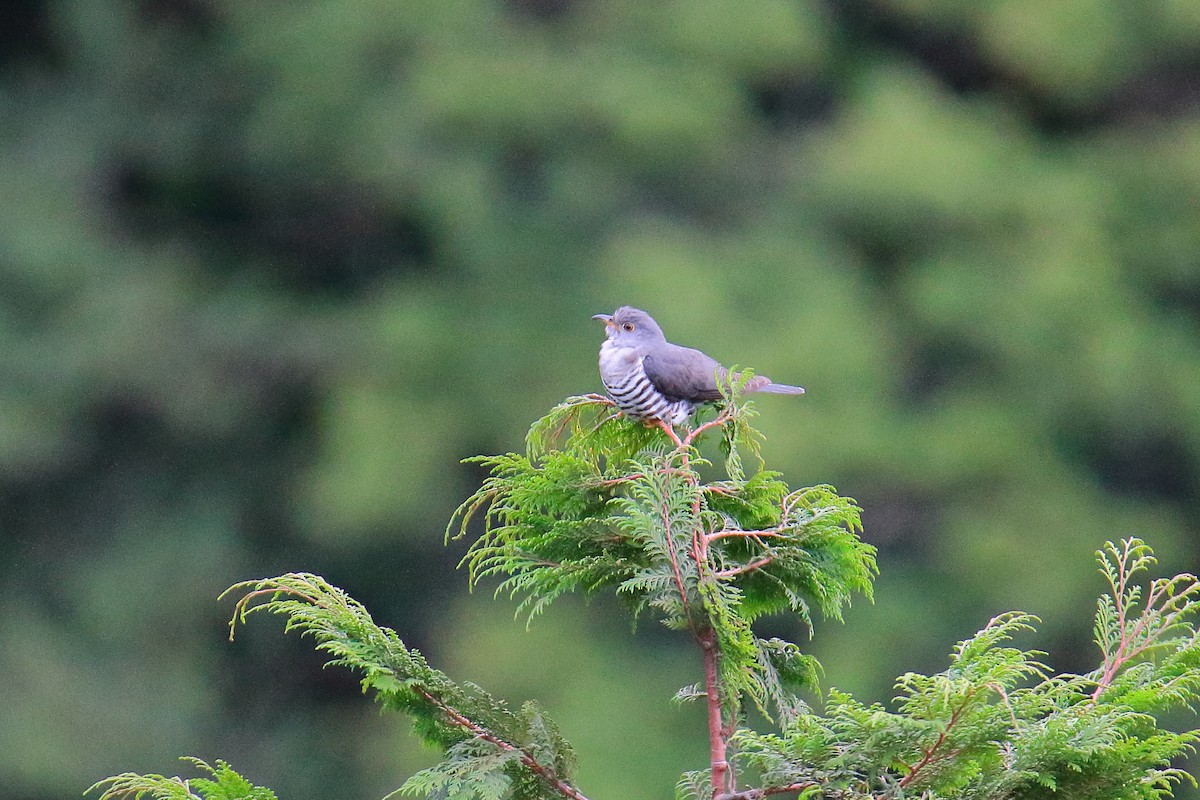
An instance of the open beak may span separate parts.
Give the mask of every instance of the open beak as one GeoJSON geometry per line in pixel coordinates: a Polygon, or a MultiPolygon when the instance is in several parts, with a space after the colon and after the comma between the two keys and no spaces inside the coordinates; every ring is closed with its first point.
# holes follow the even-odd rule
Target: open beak
{"type": "Polygon", "coordinates": [[[603,321],[607,328],[615,328],[615,323],[613,322],[612,315],[608,314],[597,314],[592,316],[592,320],[598,320],[603,321]]]}

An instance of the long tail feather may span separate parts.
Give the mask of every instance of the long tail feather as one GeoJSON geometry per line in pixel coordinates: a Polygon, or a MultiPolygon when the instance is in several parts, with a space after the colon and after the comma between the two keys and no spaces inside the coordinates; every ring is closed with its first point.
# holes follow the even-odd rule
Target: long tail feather
{"type": "Polygon", "coordinates": [[[787,395],[797,395],[806,393],[803,387],[782,384],[772,383],[767,384],[754,390],[760,392],[787,395]]]}
{"type": "Polygon", "coordinates": [[[747,384],[744,391],[748,393],[759,392],[788,395],[793,395],[804,394],[805,390],[801,387],[783,384],[772,383],[770,379],[764,376],[754,376],[747,384]]]}

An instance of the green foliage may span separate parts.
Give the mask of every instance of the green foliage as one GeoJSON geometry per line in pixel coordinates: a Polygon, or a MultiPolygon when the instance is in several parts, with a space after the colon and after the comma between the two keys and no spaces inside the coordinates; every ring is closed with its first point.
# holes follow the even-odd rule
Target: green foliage
{"type": "Polygon", "coordinates": [[[1128,705],[1134,710],[1150,712],[1191,704],[1200,692],[1200,644],[1193,625],[1187,621],[1200,610],[1200,584],[1194,575],[1186,573],[1169,578],[1155,578],[1147,588],[1132,584],[1132,579],[1147,571],[1157,562],[1150,547],[1138,539],[1126,539],[1118,546],[1110,543],[1097,554],[1111,591],[1099,599],[1094,635],[1103,655],[1103,663],[1094,676],[1097,684],[1092,696],[1128,705]]]}
{"type": "MultiPolygon", "coordinates": [[[[1200,730],[1174,732],[1160,723],[1161,714],[1191,708],[1200,698],[1200,634],[1191,621],[1200,609],[1200,581],[1188,573],[1137,584],[1156,562],[1149,545],[1132,537],[1096,553],[1110,591],[1099,600],[1094,630],[1103,663],[1088,674],[1054,674],[1041,660],[1046,654],[1012,645],[1013,638],[1033,631],[1036,617],[1016,612],[1001,614],[954,648],[946,671],[931,675],[909,672],[897,678],[893,706],[863,703],[844,691],[830,690],[819,713],[795,693],[815,688],[820,666],[794,642],[756,636],[752,622],[764,613],[789,612],[811,624],[811,609],[837,619],[856,592],[871,596],[875,550],[858,539],[860,509],[826,485],[790,491],[774,472],[745,475],[735,455],[720,481],[703,481],[698,443],[706,434],[723,429],[727,455],[757,438],[734,378],[715,416],[680,434],[664,424],[652,434],[614,415],[603,397],[571,398],[532,426],[527,453],[476,459],[492,473],[452,517],[447,538],[466,536],[474,518],[483,525],[463,560],[473,582],[499,575],[499,591],[517,595],[531,618],[565,592],[610,589],[629,603],[633,616],[652,612],[667,628],[689,634],[700,651],[704,680],[677,692],[676,702],[703,699],[708,708],[709,770],[684,773],[675,787],[678,798],[753,800],[791,792],[806,800],[1163,800],[1192,777],[1172,763],[1192,751],[1200,730]],[[748,727],[747,702],[779,726],[769,734],[748,727]]],[[[412,716],[417,734],[444,754],[438,765],[416,772],[394,793],[449,800],[588,800],[574,784],[576,754],[540,706],[528,701],[516,711],[474,684],[456,682],[374,620],[363,605],[315,574],[292,573],[235,585],[226,592],[239,594],[229,632],[259,610],[286,617],[285,630],[312,637],[331,664],[352,669],[383,708],[412,716]]],[[[215,778],[188,780],[127,773],[93,785],[103,800],[275,800],[220,761],[215,769],[196,761],[215,778]]]]}
{"type": "Polygon", "coordinates": [[[276,795],[269,789],[256,786],[234,770],[225,761],[217,760],[215,768],[197,758],[183,758],[194,766],[211,775],[212,779],[202,778],[187,779],[151,774],[141,775],[133,773],[126,773],[103,780],[90,787],[87,792],[100,791],[99,800],[140,800],[145,797],[151,800],[276,800],[276,795]]]}
{"type": "Polygon", "coordinates": [[[459,684],[429,665],[420,653],[406,646],[393,630],[377,625],[362,605],[320,577],[302,573],[290,573],[276,578],[238,583],[226,592],[244,592],[236,606],[230,633],[252,613],[264,611],[288,617],[285,629],[315,638],[318,649],[332,656],[329,663],[359,672],[364,693],[370,691],[384,708],[412,715],[416,732],[428,743],[445,751],[447,759],[437,767],[417,773],[399,790],[404,793],[441,795],[466,800],[489,800],[500,796],[532,800],[559,796],[575,770],[575,755],[554,724],[534,702],[528,702],[517,712],[473,684],[459,684]]]}
{"type": "MultiPolygon", "coordinates": [[[[748,699],[765,715],[792,721],[806,710],[795,690],[815,687],[819,666],[793,642],[757,637],[750,624],[761,614],[791,609],[808,621],[810,607],[837,618],[857,591],[870,595],[875,551],[858,538],[859,508],[825,485],[792,492],[771,472],[744,476],[738,450],[754,446],[759,435],[749,426],[750,404],[739,404],[737,393],[751,373],[731,377],[726,399],[714,416],[681,437],[667,427],[655,432],[613,415],[608,401],[598,397],[571,398],[531,427],[528,453],[481,458],[492,473],[453,516],[447,534],[466,535],[473,519],[482,519],[483,529],[463,559],[473,583],[490,576],[502,576],[498,590],[518,595],[531,618],[564,592],[611,588],[629,603],[634,616],[653,612],[667,628],[688,632],[703,651],[705,685],[682,689],[677,699],[704,698],[710,710],[712,746],[723,748],[748,699]],[[696,444],[705,433],[722,430],[727,466],[725,479],[706,483],[697,469],[712,466],[700,456],[696,444]]],[[[313,637],[332,664],[354,670],[382,707],[412,715],[417,733],[445,754],[439,765],[417,772],[399,789],[399,793],[471,800],[582,798],[573,785],[574,753],[536,703],[525,703],[517,713],[475,685],[456,683],[407,646],[393,630],[377,625],[361,604],[317,575],[291,572],[280,577],[236,584],[226,593],[240,593],[229,631],[259,610],[287,617],[285,629],[313,637]]]]}
{"type": "Polygon", "coordinates": [[[520,610],[534,616],[565,591],[593,592],[613,586],[636,616],[650,609],[666,627],[702,637],[711,632],[720,651],[719,672],[727,711],[736,717],[746,696],[765,714],[791,716],[800,705],[790,688],[815,685],[816,664],[790,643],[756,637],[750,625],[759,615],[790,610],[811,624],[811,607],[837,619],[856,592],[870,596],[875,566],[874,549],[858,539],[860,508],[825,485],[791,492],[777,474],[764,471],[745,477],[739,452],[756,452],[760,435],[750,424],[753,405],[738,403],[738,392],[753,375],[745,371],[730,378],[720,411],[681,440],[613,414],[609,401],[595,397],[570,398],[532,426],[526,453],[472,459],[491,470],[480,489],[462,504],[451,520],[447,536],[466,536],[473,518],[482,517],[483,530],[464,557],[473,583],[490,576],[503,576],[497,590],[521,597],[520,610]],[[703,434],[719,428],[726,459],[726,478],[706,483],[697,470],[709,464],[695,448],[703,434]]]}
{"type": "MultiPolygon", "coordinates": [[[[1144,590],[1131,581],[1155,562],[1147,544],[1129,538],[1096,554],[1113,591],[1100,600],[1095,628],[1105,664],[1089,675],[1050,675],[1039,653],[1008,645],[1014,636],[1033,630],[1034,617],[1019,613],[1002,614],[953,649],[948,669],[935,675],[908,673],[899,678],[894,710],[863,704],[844,692],[830,690],[822,714],[778,697],[765,698],[785,713],[779,733],[766,735],[744,727],[729,732],[739,763],[762,783],[760,788],[721,795],[748,800],[795,791],[802,798],[848,800],[919,797],[929,800],[1054,800],[1162,800],[1190,775],[1170,765],[1200,738],[1200,730],[1176,733],[1161,727],[1155,715],[1200,700],[1200,669],[1194,654],[1200,634],[1185,620],[1198,610],[1196,580],[1188,574],[1152,581],[1138,610],[1144,590]]],[[[241,593],[230,628],[258,610],[287,616],[286,629],[312,636],[335,664],[361,672],[363,685],[386,708],[411,713],[425,739],[444,750],[445,760],[412,776],[397,793],[466,800],[585,799],[570,783],[575,756],[537,704],[526,703],[517,714],[476,686],[456,684],[401,641],[392,630],[375,625],[362,605],[315,575],[289,574],[230,587],[241,593]]],[[[103,800],[274,800],[274,794],[247,782],[222,761],[215,769],[197,761],[215,780],[124,774],[95,784],[103,800]]],[[[730,627],[716,636],[721,660],[740,664],[739,645],[767,654],[752,682],[723,670],[722,693],[771,691],[768,671],[781,686],[784,672],[813,669],[790,642],[741,639],[749,624],[736,617],[736,601],[705,602],[709,630],[730,627]]],[[[669,604],[658,586],[645,589],[668,622],[699,624],[683,603],[669,604]]],[[[676,794],[683,799],[713,796],[713,779],[697,771],[682,776],[676,794]]],[[[717,711],[720,720],[739,719],[735,702],[717,711]]],[[[722,584],[696,578],[700,592],[722,584]]],[[[666,548],[660,535],[649,549],[666,548]]]]}
{"type": "Polygon", "coordinates": [[[527,456],[538,461],[557,452],[570,454],[592,463],[611,465],[614,470],[656,441],[657,432],[618,413],[608,398],[594,394],[569,397],[533,424],[526,437],[527,456]]]}
{"type": "Polygon", "coordinates": [[[1173,760],[1192,751],[1200,730],[1178,733],[1162,728],[1154,714],[1190,705],[1200,698],[1200,668],[1195,659],[1198,631],[1183,620],[1198,611],[1194,577],[1186,574],[1151,582],[1143,609],[1134,608],[1144,590],[1130,581],[1154,563],[1150,548],[1138,539],[1127,539],[1096,554],[1113,591],[1101,598],[1095,627],[1105,664],[1089,675],[1053,675],[1038,659],[1044,654],[1003,645],[1015,635],[1032,629],[1033,617],[1016,613],[1001,615],[954,649],[948,670],[932,676],[909,673],[898,679],[895,710],[863,705],[846,694],[831,690],[823,714],[803,713],[784,724],[782,734],[766,735],[743,729],[734,736],[744,763],[755,770],[766,787],[788,787],[804,796],[857,800],[910,797],[983,800],[1003,799],[1144,800],[1171,797],[1179,781],[1194,782],[1189,774],[1172,766],[1173,760]]]}

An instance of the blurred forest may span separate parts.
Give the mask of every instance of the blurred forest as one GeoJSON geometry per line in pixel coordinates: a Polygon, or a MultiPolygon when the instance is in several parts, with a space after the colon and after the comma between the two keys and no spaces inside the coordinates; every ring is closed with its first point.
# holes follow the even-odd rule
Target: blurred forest
{"type": "Polygon", "coordinates": [[[0,36],[0,799],[57,800],[124,769],[176,774],[179,754],[225,759],[287,800],[381,797],[436,756],[410,740],[404,719],[380,716],[352,680],[264,618],[227,643],[228,604],[214,599],[231,582],[301,569],[320,573],[357,597],[440,667],[514,700],[539,697],[581,752],[581,785],[593,798],[667,798],[679,773],[706,763],[700,711],[667,703],[699,674],[685,638],[648,624],[633,635],[616,602],[561,603],[526,631],[509,602],[471,593],[441,535],[451,510],[481,479],[461,458],[522,448],[526,426],[566,395],[597,390],[598,313],[629,302],[653,313],[673,340],[809,389],[806,397],[758,399],[767,463],[795,486],[829,482],[864,506],[865,539],[881,548],[876,605],[856,604],[843,624],[819,624],[812,645],[830,685],[883,701],[900,672],[944,669],[949,648],[1000,611],[1019,608],[1044,618],[1037,645],[1057,669],[1087,670],[1098,662],[1090,621],[1102,584],[1091,555],[1107,538],[1145,536],[1170,570],[1196,570],[1200,552],[1200,4],[1194,0],[791,0],[656,2],[634,0],[9,0],[0,36]]]}

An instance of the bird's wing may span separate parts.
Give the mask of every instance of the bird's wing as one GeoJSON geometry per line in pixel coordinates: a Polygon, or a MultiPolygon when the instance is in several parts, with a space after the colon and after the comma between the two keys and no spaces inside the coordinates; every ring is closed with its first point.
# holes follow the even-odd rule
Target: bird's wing
{"type": "Polygon", "coordinates": [[[717,387],[715,377],[718,370],[724,371],[716,361],[699,350],[668,344],[644,356],[643,368],[650,381],[659,392],[671,399],[683,399],[699,402],[719,399],[721,394],[717,387]]]}

